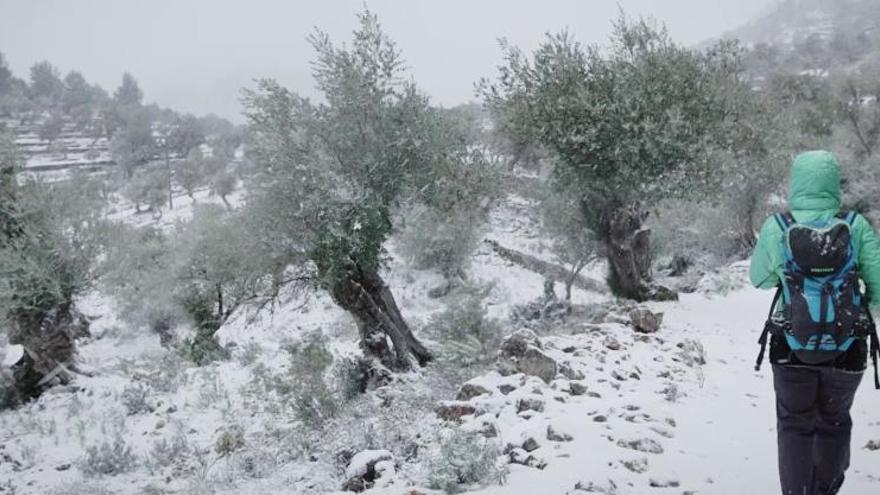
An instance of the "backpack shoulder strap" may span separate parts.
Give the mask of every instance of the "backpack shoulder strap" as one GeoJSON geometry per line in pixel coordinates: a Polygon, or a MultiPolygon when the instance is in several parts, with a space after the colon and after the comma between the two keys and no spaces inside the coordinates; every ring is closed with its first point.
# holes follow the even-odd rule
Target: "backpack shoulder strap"
{"type": "Polygon", "coordinates": [[[792,225],[796,223],[796,222],[791,212],[787,211],[782,213],[778,213],[773,216],[782,231],[784,232],[792,225]]]}
{"type": "Polygon", "coordinates": [[[851,228],[858,214],[856,211],[840,211],[836,216],[836,217],[845,221],[851,228]]]}
{"type": "Polygon", "coordinates": [[[769,309],[767,320],[758,342],[760,346],[760,350],[754,367],[755,371],[760,371],[761,366],[765,355],[768,338],[770,331],[771,320],[772,318],[783,291],[783,287],[781,283],[777,288],[769,309]]]}

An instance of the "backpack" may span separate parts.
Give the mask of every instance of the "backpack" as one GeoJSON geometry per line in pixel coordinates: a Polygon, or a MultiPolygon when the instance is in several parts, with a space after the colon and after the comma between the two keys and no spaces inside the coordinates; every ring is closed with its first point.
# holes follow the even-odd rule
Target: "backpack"
{"type": "Polygon", "coordinates": [[[880,351],[875,327],[860,287],[857,260],[858,256],[852,237],[852,226],[857,214],[853,212],[842,212],[830,219],[798,223],[789,211],[773,216],[783,233],[782,239],[784,258],[784,280],[778,289],[760,340],[761,348],[756,366],[759,371],[769,333],[783,339],[799,361],[807,365],[820,365],[830,363],[848,351],[857,340],[871,337],[870,353],[875,369],[875,386],[880,390],[880,380],[877,369],[877,358],[880,351]],[[783,302],[781,319],[773,315],[781,294],[783,302]]]}

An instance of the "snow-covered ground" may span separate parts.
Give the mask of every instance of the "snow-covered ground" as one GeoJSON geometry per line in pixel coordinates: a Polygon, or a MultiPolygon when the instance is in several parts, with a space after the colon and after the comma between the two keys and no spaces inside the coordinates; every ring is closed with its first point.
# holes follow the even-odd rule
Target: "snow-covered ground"
{"type": "MultiPolygon", "coordinates": [[[[356,351],[356,330],[351,319],[323,294],[295,299],[247,325],[245,313],[233,318],[219,333],[222,342],[234,345],[231,359],[198,368],[160,346],[158,337],[143,330],[127,328],[115,314],[111,298],[95,293],[81,303],[86,313],[94,317],[92,338],[80,344],[81,361],[94,375],[78,377],[74,387],[53,389],[38,401],[14,411],[0,412],[0,493],[33,494],[171,493],[190,494],[334,493],[359,465],[356,461],[395,449],[379,443],[416,432],[423,440],[455,428],[493,432],[488,441],[499,448],[499,465],[508,470],[504,484],[470,488],[481,494],[652,493],[732,494],[776,492],[775,421],[770,368],[753,372],[756,342],[771,294],[744,287],[742,263],[705,279],[700,293],[682,295],[680,302],[650,304],[651,310],[665,313],[661,329],[653,335],[637,334],[617,312],[602,318],[573,317],[554,331],[536,336],[544,353],[565,369],[548,382],[520,373],[503,376],[493,369],[482,370],[469,382],[486,390],[467,400],[445,404],[474,406],[474,413],[462,415],[460,427],[433,415],[436,404],[455,399],[455,391],[436,386],[433,368],[407,376],[383,393],[357,403],[346,424],[333,423],[313,447],[315,454],[294,460],[291,451],[314,438],[298,438],[288,409],[257,386],[257,375],[282,371],[289,358],[284,348],[312,330],[332,336],[335,354],[345,355],[356,351]],[[320,453],[348,442],[346,435],[372,438],[371,450],[338,469],[320,453]],[[119,459],[119,473],[99,474],[84,472],[94,459],[119,459]]],[[[519,330],[506,321],[513,306],[535,300],[543,293],[543,278],[498,257],[487,244],[475,252],[471,275],[495,286],[487,301],[490,315],[503,320],[508,332],[519,330]]],[[[873,494],[880,485],[880,451],[862,448],[870,441],[880,442],[880,396],[866,377],[854,407],[853,461],[842,495],[873,494]]],[[[442,280],[436,273],[413,269],[394,259],[385,275],[412,327],[419,329],[447,303],[425,295],[442,280]]],[[[534,224],[525,217],[529,201],[514,197],[494,213],[488,237],[549,261],[534,224]]],[[[381,465],[386,472],[367,493],[389,495],[440,493],[425,488],[422,468],[392,451],[393,458],[381,465]]],[[[609,302],[607,296],[574,289],[577,304],[609,302]]],[[[190,200],[181,199],[171,218],[186,218],[190,200]]],[[[586,275],[601,278],[600,264],[586,275]]]]}

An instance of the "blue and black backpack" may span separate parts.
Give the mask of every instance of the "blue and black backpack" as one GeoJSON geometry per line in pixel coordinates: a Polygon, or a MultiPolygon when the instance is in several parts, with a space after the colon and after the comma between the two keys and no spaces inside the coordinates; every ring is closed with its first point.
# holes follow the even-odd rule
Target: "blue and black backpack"
{"type": "Polygon", "coordinates": [[[784,280],[778,289],[770,309],[770,314],[760,340],[761,348],[755,370],[760,369],[769,333],[784,340],[797,359],[805,365],[820,365],[832,362],[845,353],[859,340],[870,339],[870,352],[875,370],[875,386],[880,390],[880,378],[877,371],[877,358],[880,351],[875,327],[860,286],[857,262],[858,257],[851,233],[856,212],[842,212],[830,219],[798,223],[789,211],[775,215],[775,219],[783,233],[784,280]],[[781,315],[775,312],[781,294],[783,303],[781,315]]]}

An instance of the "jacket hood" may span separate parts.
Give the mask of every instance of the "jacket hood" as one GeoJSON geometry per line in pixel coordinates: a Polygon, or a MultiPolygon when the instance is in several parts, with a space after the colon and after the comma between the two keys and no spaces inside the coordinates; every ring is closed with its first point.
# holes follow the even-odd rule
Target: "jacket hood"
{"type": "Polygon", "coordinates": [[[834,155],[827,151],[810,151],[796,157],[791,168],[791,180],[789,198],[789,206],[791,210],[839,210],[841,201],[839,164],[834,155]]]}

